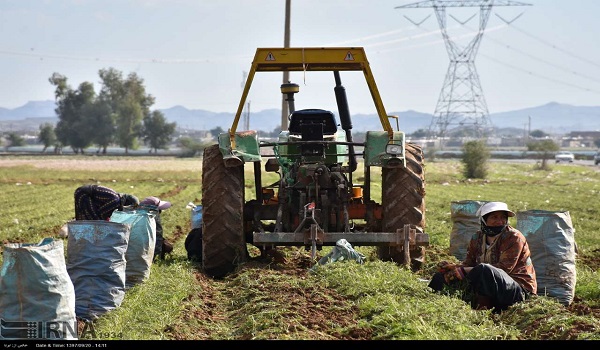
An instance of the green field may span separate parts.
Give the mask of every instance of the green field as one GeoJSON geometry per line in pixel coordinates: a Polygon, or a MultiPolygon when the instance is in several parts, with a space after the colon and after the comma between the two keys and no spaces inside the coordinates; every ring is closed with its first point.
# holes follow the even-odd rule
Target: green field
{"type": "MultiPolygon", "coordinates": [[[[47,156],[43,157],[7,156],[0,158],[0,191],[3,204],[0,217],[0,238],[3,243],[35,243],[46,237],[57,237],[60,227],[74,218],[73,190],[82,185],[96,183],[143,198],[153,195],[172,202],[173,206],[162,215],[165,237],[175,242],[175,250],[168,259],[154,264],[148,281],[128,291],[122,306],[102,317],[95,326],[100,339],[154,340],[158,339],[349,339],[358,328],[367,334],[362,339],[600,339],[600,199],[600,174],[598,167],[569,164],[552,164],[549,171],[534,170],[534,165],[490,161],[488,179],[464,179],[461,174],[462,164],[457,160],[425,162],[426,196],[426,232],[431,237],[423,270],[413,273],[393,264],[376,261],[370,247],[358,247],[370,260],[365,264],[329,264],[315,274],[276,275],[278,270],[268,265],[261,269],[249,268],[219,282],[209,281],[194,264],[186,259],[184,240],[190,229],[190,212],[185,206],[190,202],[201,205],[201,158],[139,157],[47,156]],[[534,209],[569,213],[572,219],[578,251],[575,303],[565,307],[549,297],[536,297],[497,316],[473,311],[456,296],[434,295],[427,290],[425,280],[431,276],[438,261],[448,259],[451,228],[450,203],[464,200],[505,201],[514,212],[534,209]],[[347,313],[351,319],[344,323],[323,320],[320,327],[308,326],[306,322],[320,312],[332,312],[310,304],[310,313],[291,311],[275,297],[293,287],[294,291],[303,290],[302,296],[288,296],[288,301],[306,297],[305,293],[323,293],[330,302],[339,299],[354,312],[335,306],[338,313],[347,313]]],[[[255,188],[247,175],[247,199],[255,188]]],[[[285,252],[291,260],[298,252],[292,249],[285,252]]]]}

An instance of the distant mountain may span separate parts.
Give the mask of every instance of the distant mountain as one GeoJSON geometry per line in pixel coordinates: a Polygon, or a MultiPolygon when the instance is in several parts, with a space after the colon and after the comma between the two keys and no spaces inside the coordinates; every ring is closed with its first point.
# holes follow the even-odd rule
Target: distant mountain
{"type": "MultiPolygon", "coordinates": [[[[600,106],[574,106],[552,102],[541,106],[506,112],[491,114],[490,119],[494,127],[503,129],[508,128],[516,130],[534,130],[538,129],[551,134],[566,134],[572,131],[595,131],[600,130],[600,106]]],[[[46,123],[56,123],[57,119],[54,110],[56,106],[54,101],[31,101],[15,109],[0,108],[0,131],[12,130],[35,131],[39,130],[39,125],[46,123]]],[[[219,127],[226,131],[232,124],[234,113],[214,112],[198,109],[188,109],[182,106],[175,106],[170,108],[160,110],[169,122],[176,122],[179,128],[195,130],[210,130],[219,127]]],[[[404,112],[394,111],[387,111],[391,115],[397,115],[400,129],[408,134],[420,129],[428,129],[433,117],[431,114],[409,110],[404,112]]],[[[250,113],[249,129],[253,130],[272,131],[280,126],[281,120],[281,111],[277,109],[269,109],[250,113]]],[[[379,118],[375,115],[356,114],[352,116],[353,131],[362,132],[369,130],[377,130],[381,128],[379,118]]],[[[245,130],[245,117],[241,116],[238,126],[238,130],[245,130]]],[[[395,121],[391,119],[391,122],[395,129],[395,121]]]]}
{"type": "Polygon", "coordinates": [[[551,134],[565,134],[574,131],[600,131],[600,106],[576,106],[552,102],[541,106],[514,111],[492,114],[491,113],[490,118],[495,127],[501,128],[508,127],[515,127],[525,131],[529,124],[529,118],[531,118],[531,130],[539,129],[551,134]]]}
{"type": "Polygon", "coordinates": [[[0,121],[11,120],[20,120],[28,118],[45,118],[50,117],[55,118],[56,116],[54,110],[56,107],[55,102],[50,100],[44,101],[29,101],[24,105],[20,107],[13,109],[9,109],[0,107],[0,121]]]}

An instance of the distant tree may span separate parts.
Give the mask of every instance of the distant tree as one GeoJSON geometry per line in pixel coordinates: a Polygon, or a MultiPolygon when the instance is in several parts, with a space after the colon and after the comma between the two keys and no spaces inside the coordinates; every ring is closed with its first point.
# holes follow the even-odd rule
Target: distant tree
{"type": "Polygon", "coordinates": [[[460,127],[462,128],[457,128],[449,132],[448,136],[457,138],[466,137],[477,137],[478,131],[471,127],[460,127]]]}
{"type": "Polygon", "coordinates": [[[415,138],[420,138],[427,137],[429,133],[427,130],[421,129],[419,129],[417,130],[410,135],[415,138]]]}
{"type": "Polygon", "coordinates": [[[77,115],[74,110],[74,108],[70,103],[70,96],[74,95],[74,92],[67,82],[67,77],[55,72],[49,79],[50,83],[55,86],[55,99],[57,106],[55,112],[59,119],[55,131],[58,141],[64,145],[68,145],[69,141],[69,137],[72,130],[70,120],[75,121],[77,115]]]}
{"type": "Polygon", "coordinates": [[[215,139],[218,138],[218,135],[225,132],[224,131],[220,126],[217,126],[216,128],[209,130],[210,133],[215,139]]]}
{"type": "Polygon", "coordinates": [[[546,140],[535,141],[528,143],[527,146],[528,151],[537,152],[542,161],[541,165],[539,165],[538,169],[543,170],[549,170],[549,165],[548,167],[547,161],[552,155],[554,153],[559,150],[559,145],[554,142],[555,141],[548,139],[544,139],[546,140]]]}
{"type": "Polygon", "coordinates": [[[206,145],[202,143],[197,141],[190,137],[183,137],[178,140],[179,145],[183,150],[182,155],[185,157],[193,157],[200,154],[205,149],[206,145]]]}
{"type": "Polygon", "coordinates": [[[463,176],[466,178],[477,178],[482,179],[486,178],[488,169],[487,168],[489,159],[491,155],[489,150],[483,140],[467,141],[463,146],[462,158],[461,160],[463,164],[463,176]]]}
{"type": "Polygon", "coordinates": [[[61,144],[70,146],[76,154],[83,153],[85,148],[89,147],[92,143],[96,131],[90,123],[90,116],[88,112],[93,106],[96,96],[92,83],[86,82],[80,84],[77,90],[73,90],[67,83],[67,78],[59,73],[54,73],[49,80],[51,84],[55,85],[55,97],[57,105],[55,111],[59,119],[55,131],[58,140],[61,144]]]}
{"type": "Polygon", "coordinates": [[[112,144],[115,138],[116,128],[114,120],[115,119],[114,114],[109,103],[105,100],[98,98],[87,110],[88,119],[89,125],[96,131],[92,136],[93,143],[98,146],[98,153],[106,154],[108,146],[112,144]]]}
{"type": "Polygon", "coordinates": [[[45,153],[48,147],[55,145],[56,145],[57,141],[57,138],[54,130],[54,126],[50,123],[43,123],[45,124],[39,126],[40,132],[38,136],[38,140],[44,145],[43,151],[41,152],[45,153]]]}
{"type": "Polygon", "coordinates": [[[353,141],[356,142],[364,142],[366,138],[366,132],[353,132],[353,141]]]}
{"type": "Polygon", "coordinates": [[[153,111],[151,115],[146,116],[143,120],[142,136],[145,144],[150,145],[151,151],[153,150],[156,154],[158,149],[168,149],[168,145],[176,129],[176,122],[168,123],[162,112],[158,111],[153,111]]]}
{"type": "Polygon", "coordinates": [[[54,153],[57,154],[62,154],[62,152],[63,144],[58,141],[57,141],[55,145],[54,146],[54,153]]]}
{"type": "Polygon", "coordinates": [[[596,147],[600,148],[600,139],[596,139],[595,141],[594,139],[594,143],[596,147]]]}
{"type": "Polygon", "coordinates": [[[117,130],[116,139],[120,147],[124,147],[126,155],[130,149],[136,150],[135,149],[139,148],[139,144],[138,137],[141,133],[142,126],[141,122],[143,117],[143,112],[140,104],[136,102],[132,96],[131,96],[121,103],[117,111],[118,116],[117,121],[117,130]]]}
{"type": "Polygon", "coordinates": [[[7,134],[7,143],[5,147],[8,151],[8,148],[13,147],[17,147],[26,145],[24,140],[21,136],[14,132],[11,132],[7,134]]]}
{"type": "Polygon", "coordinates": [[[103,131],[102,136],[95,140],[97,145],[102,148],[102,153],[106,155],[106,150],[109,144],[115,142],[117,130],[116,123],[118,116],[117,112],[126,94],[123,78],[123,73],[113,68],[99,70],[99,75],[102,85],[98,97],[98,102],[104,107],[98,107],[101,109],[107,108],[108,112],[102,116],[99,122],[103,131]]]}
{"type": "Polygon", "coordinates": [[[266,136],[269,137],[275,138],[278,137],[281,132],[281,126],[278,126],[274,128],[270,133],[266,133],[266,136]]]}
{"type": "Polygon", "coordinates": [[[85,149],[92,145],[97,134],[94,123],[95,122],[93,113],[96,96],[93,84],[89,82],[82,82],[76,91],[73,102],[76,108],[76,120],[72,123],[73,132],[70,136],[70,141],[69,145],[75,150],[79,150],[82,155],[85,149]]]}
{"type": "Polygon", "coordinates": [[[549,136],[548,134],[541,130],[537,129],[530,133],[530,136],[536,138],[543,138],[549,136]]]}
{"type": "Polygon", "coordinates": [[[122,73],[113,68],[99,70],[99,74],[102,81],[103,86],[99,95],[101,101],[110,105],[111,113],[111,119],[106,119],[107,125],[112,121],[116,127],[115,141],[128,153],[129,149],[137,149],[139,145],[138,138],[141,134],[142,127],[142,123],[144,116],[150,115],[150,107],[155,103],[155,98],[151,95],[146,93],[143,81],[136,73],[130,73],[125,80],[122,73]]]}

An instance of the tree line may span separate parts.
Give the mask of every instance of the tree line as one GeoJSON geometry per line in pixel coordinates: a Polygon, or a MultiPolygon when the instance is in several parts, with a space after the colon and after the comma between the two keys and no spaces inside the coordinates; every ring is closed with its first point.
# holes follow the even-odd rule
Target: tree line
{"type": "Polygon", "coordinates": [[[141,141],[156,153],[160,149],[167,149],[176,128],[176,122],[168,123],[162,112],[150,110],[156,99],[146,91],[143,80],[135,73],[131,73],[126,77],[119,71],[113,68],[99,70],[101,88],[97,94],[92,83],[83,81],[75,90],[69,85],[65,76],[54,72],[48,81],[55,87],[56,114],[59,120],[55,127],[48,123],[40,126],[39,140],[44,146],[44,151],[53,145],[56,153],[60,152],[63,147],[71,147],[75,154],[84,153],[85,149],[94,145],[98,147],[98,153],[106,154],[109,145],[117,145],[125,149],[125,153],[139,148],[141,141]]]}

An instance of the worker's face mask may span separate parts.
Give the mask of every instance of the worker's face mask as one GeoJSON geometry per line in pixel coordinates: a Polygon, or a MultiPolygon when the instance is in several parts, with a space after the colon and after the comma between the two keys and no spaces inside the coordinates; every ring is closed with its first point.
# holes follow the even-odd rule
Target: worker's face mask
{"type": "MultiPolygon", "coordinates": [[[[487,218],[485,217],[481,219],[481,230],[486,236],[493,237],[499,234],[503,231],[506,226],[506,224],[495,226],[488,226],[486,223],[487,218]]],[[[500,220],[495,220],[498,221],[500,220]]]]}
{"type": "Polygon", "coordinates": [[[503,231],[506,226],[507,225],[497,226],[489,226],[485,225],[482,221],[481,228],[482,232],[487,236],[491,237],[495,236],[499,234],[503,231]]]}

